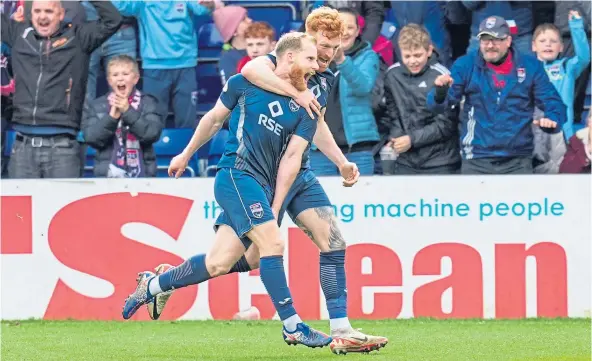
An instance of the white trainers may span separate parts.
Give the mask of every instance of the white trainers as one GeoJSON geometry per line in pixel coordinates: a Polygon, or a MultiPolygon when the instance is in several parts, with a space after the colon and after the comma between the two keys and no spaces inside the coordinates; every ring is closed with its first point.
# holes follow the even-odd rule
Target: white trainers
{"type": "Polygon", "coordinates": [[[367,335],[359,331],[352,328],[339,330],[332,331],[331,336],[333,340],[330,345],[331,351],[335,354],[346,354],[349,352],[363,352],[368,353],[377,350],[386,346],[388,342],[387,338],[380,336],[367,335]]]}
{"type": "MultiPolygon", "coordinates": [[[[165,306],[172,294],[174,290],[170,290],[159,294],[155,296],[153,301],[147,304],[148,312],[152,320],[157,320],[162,313],[165,306]]],[[[155,275],[158,276],[174,267],[169,264],[161,264],[155,268],[155,275]]]]}

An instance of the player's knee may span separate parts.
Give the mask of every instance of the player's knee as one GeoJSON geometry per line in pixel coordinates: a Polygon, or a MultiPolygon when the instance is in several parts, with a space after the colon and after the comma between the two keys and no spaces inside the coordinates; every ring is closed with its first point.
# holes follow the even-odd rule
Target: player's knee
{"type": "Polygon", "coordinates": [[[284,251],[284,241],[278,238],[276,239],[271,239],[267,240],[262,245],[260,248],[261,257],[262,256],[283,255],[284,251]]]}

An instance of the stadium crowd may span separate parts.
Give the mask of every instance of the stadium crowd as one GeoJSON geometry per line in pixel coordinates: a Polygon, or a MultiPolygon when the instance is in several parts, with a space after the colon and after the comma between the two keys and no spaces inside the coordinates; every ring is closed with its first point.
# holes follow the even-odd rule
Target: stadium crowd
{"type": "MultiPolygon", "coordinates": [[[[228,78],[242,71],[251,59],[270,53],[281,33],[303,29],[303,20],[312,9],[325,5],[339,9],[344,23],[341,47],[336,51],[319,47],[319,61],[328,61],[336,79],[328,100],[325,119],[335,139],[348,159],[358,165],[361,175],[585,173],[589,172],[592,158],[590,52],[590,1],[299,1],[94,1],[34,2],[2,1],[1,65],[2,115],[2,178],[146,177],[165,176],[168,163],[187,143],[201,115],[212,108],[228,78]]],[[[212,176],[229,133],[223,128],[191,164],[190,176],[212,176]]],[[[339,175],[335,165],[313,146],[310,166],[317,175],[339,175]]]]}

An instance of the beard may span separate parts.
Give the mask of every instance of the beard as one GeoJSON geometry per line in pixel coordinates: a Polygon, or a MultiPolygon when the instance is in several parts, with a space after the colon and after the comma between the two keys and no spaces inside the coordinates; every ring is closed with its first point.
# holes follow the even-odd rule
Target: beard
{"type": "Polygon", "coordinates": [[[299,91],[303,91],[307,90],[307,79],[304,77],[310,74],[306,73],[303,68],[299,67],[298,65],[294,64],[291,69],[289,74],[289,78],[292,85],[299,91]]]}

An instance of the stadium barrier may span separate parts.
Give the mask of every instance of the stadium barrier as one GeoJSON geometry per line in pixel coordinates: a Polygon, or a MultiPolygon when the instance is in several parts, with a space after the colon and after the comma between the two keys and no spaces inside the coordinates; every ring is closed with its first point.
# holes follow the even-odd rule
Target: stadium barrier
{"type": "MultiPolygon", "coordinates": [[[[332,200],[344,235],[349,245],[346,261],[350,317],[371,319],[420,317],[463,318],[590,317],[590,283],[591,245],[590,176],[563,176],[367,177],[353,188],[342,188],[339,178],[322,178],[321,182],[332,200]]],[[[2,180],[1,217],[1,319],[119,319],[124,298],[133,290],[136,273],[162,263],[179,264],[183,259],[208,250],[213,240],[212,223],[220,210],[213,198],[213,179],[153,179],[131,180],[85,179],[81,180],[2,180]]],[[[255,305],[264,319],[273,318],[275,313],[255,270],[247,274],[232,274],[195,287],[177,290],[160,319],[229,319],[239,310],[255,305]]],[[[288,220],[281,230],[287,242],[286,268],[296,308],[304,319],[326,319],[327,314],[319,284],[318,251],[300,230],[288,220]]],[[[133,319],[148,319],[147,312],[138,312],[133,319]]]]}

